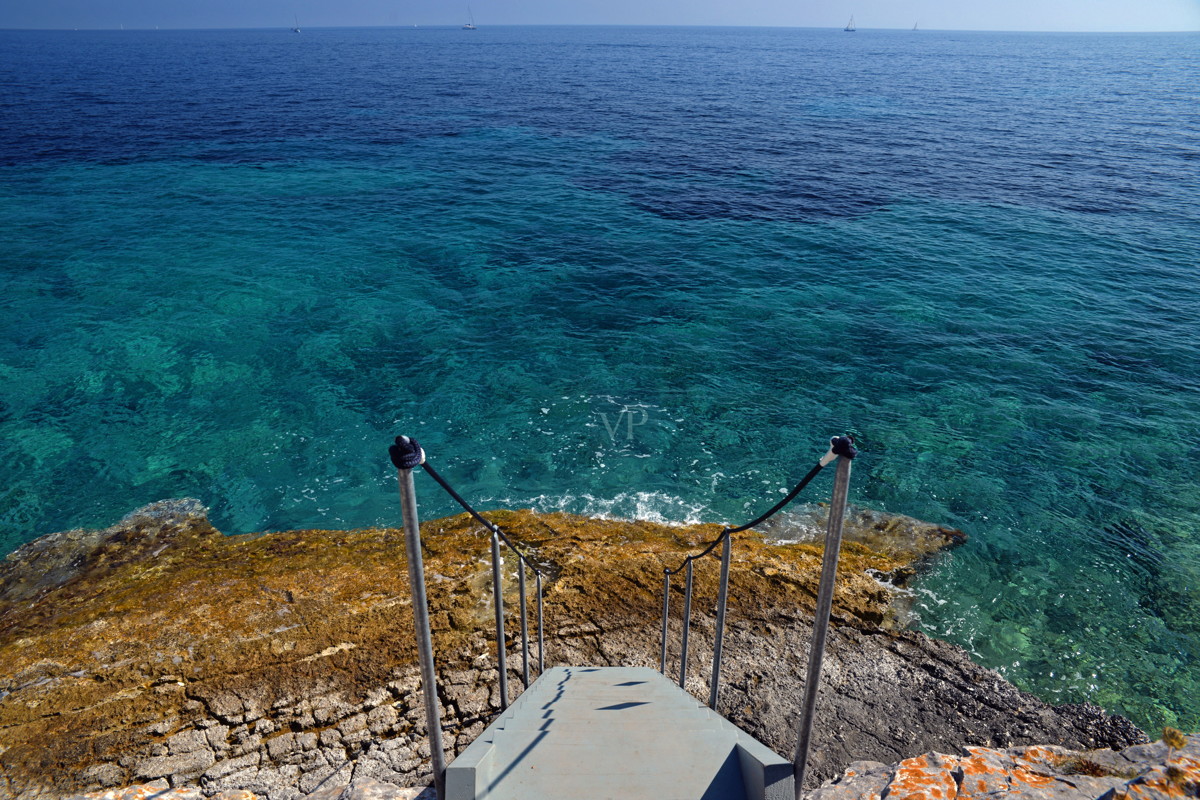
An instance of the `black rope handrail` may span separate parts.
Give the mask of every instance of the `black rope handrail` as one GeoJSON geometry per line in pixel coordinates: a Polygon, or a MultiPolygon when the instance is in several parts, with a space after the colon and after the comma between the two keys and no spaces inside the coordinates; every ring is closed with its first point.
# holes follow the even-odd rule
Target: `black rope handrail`
{"type": "Polygon", "coordinates": [[[693,562],[710,555],[718,544],[722,544],[721,566],[709,701],[709,706],[716,710],[718,701],[726,608],[727,607],[732,543],[732,535],[757,526],[783,509],[806,487],[825,466],[842,456],[849,461],[857,455],[852,436],[840,436],[831,438],[829,450],[797,485],[785,497],[766,512],[750,522],[738,527],[725,527],[717,537],[699,552],[687,556],[677,568],[663,567],[663,580],[662,628],[660,650],[660,669],[665,675],[668,643],[671,576],[686,571],[685,602],[681,639],[679,685],[685,687],[688,665],[688,655],[693,586],[693,562]]]}
{"type": "Polygon", "coordinates": [[[676,575],[683,571],[689,562],[698,560],[710,554],[727,536],[753,528],[773,516],[791,503],[828,463],[832,462],[837,455],[845,455],[852,459],[857,453],[853,446],[853,438],[849,436],[831,438],[830,451],[819,460],[797,485],[780,501],[768,511],[750,522],[738,527],[731,528],[727,527],[699,553],[688,555],[676,569],[664,568],[664,575],[676,575]]]}
{"type": "Polygon", "coordinates": [[[394,466],[401,469],[412,469],[419,466],[428,474],[471,516],[491,532],[497,535],[518,557],[521,561],[540,577],[550,577],[547,573],[539,569],[504,532],[501,528],[484,517],[478,512],[431,466],[427,463],[424,451],[416,440],[405,436],[398,436],[389,450],[394,466]]]}
{"type": "Polygon", "coordinates": [[[519,547],[507,536],[501,528],[485,518],[466,502],[428,463],[422,463],[422,468],[457,502],[475,519],[500,538],[518,557],[525,564],[537,575],[543,577],[548,577],[548,574],[539,569],[537,565],[521,551],[519,547]]]}
{"type": "Polygon", "coordinates": [[[389,454],[393,463],[402,475],[407,474],[411,485],[411,471],[419,465],[457,502],[491,533],[492,588],[496,620],[497,666],[502,710],[508,707],[507,672],[503,588],[503,575],[500,543],[506,545],[518,558],[517,570],[522,652],[522,679],[526,689],[530,685],[529,672],[529,642],[526,581],[526,568],[531,569],[535,577],[538,625],[538,665],[539,673],[544,671],[545,644],[544,639],[543,590],[543,578],[548,576],[522,552],[500,527],[485,518],[452,488],[427,462],[425,453],[416,440],[406,436],[398,436],[389,448],[389,454]]]}

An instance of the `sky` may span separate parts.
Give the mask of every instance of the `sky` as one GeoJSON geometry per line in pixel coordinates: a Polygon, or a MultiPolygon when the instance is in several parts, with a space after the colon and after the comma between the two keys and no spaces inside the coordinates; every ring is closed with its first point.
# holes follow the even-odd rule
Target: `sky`
{"type": "Polygon", "coordinates": [[[560,25],[733,25],[791,27],[842,27],[853,13],[858,28],[911,28],[914,23],[927,30],[1072,31],[1200,31],[1200,0],[650,0],[373,0],[0,0],[0,28],[237,28],[290,27],[296,18],[302,27],[459,25],[466,21],[468,5],[478,26],[543,24],[560,25]]]}

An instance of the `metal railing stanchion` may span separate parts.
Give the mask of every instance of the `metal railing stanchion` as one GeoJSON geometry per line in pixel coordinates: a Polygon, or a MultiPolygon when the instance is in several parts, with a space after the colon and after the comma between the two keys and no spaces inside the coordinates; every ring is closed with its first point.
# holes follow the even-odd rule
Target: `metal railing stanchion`
{"type": "Polygon", "coordinates": [[[690,626],[690,617],[692,602],[693,576],[693,562],[689,560],[686,566],[686,577],[684,623],[682,635],[680,672],[679,684],[681,688],[685,688],[685,684],[688,660],[688,649],[690,626]]]}
{"type": "Polygon", "coordinates": [[[670,586],[670,572],[665,570],[664,571],[663,607],[662,614],[662,629],[660,663],[660,672],[665,675],[666,673],[666,663],[668,628],[669,596],[670,586]]]}
{"type": "Polygon", "coordinates": [[[538,618],[538,667],[539,677],[544,671],[544,639],[543,606],[542,577],[540,572],[535,570],[535,579],[537,596],[538,618]]]}
{"type": "Polygon", "coordinates": [[[527,613],[525,563],[523,559],[518,558],[518,564],[520,603],[520,618],[522,642],[522,672],[523,686],[527,689],[529,685],[529,647],[527,613]]]}
{"type": "Polygon", "coordinates": [[[440,709],[437,697],[436,676],[424,575],[418,515],[412,469],[424,462],[424,453],[415,440],[400,436],[389,450],[392,460],[398,471],[398,481],[405,537],[405,544],[421,678],[421,685],[430,744],[431,762],[437,799],[444,800],[446,763],[441,726],[440,709]]]}
{"type": "Polygon", "coordinates": [[[795,797],[800,800],[811,742],[812,730],[824,652],[832,606],[852,461],[856,454],[851,437],[835,437],[831,442],[831,448],[822,462],[827,463],[836,457],[838,461],[833,492],[830,505],[822,568],[814,624],[796,752],[794,757],[795,797]]]}
{"type": "Polygon", "coordinates": [[[715,710],[719,697],[725,616],[728,598],[728,579],[731,539],[732,534],[739,533],[755,527],[773,516],[792,502],[799,494],[834,457],[827,453],[806,475],[798,484],[770,509],[750,522],[735,528],[726,528],[701,551],[687,556],[677,568],[664,568],[664,588],[662,638],[660,654],[660,671],[666,674],[666,660],[668,624],[670,577],[687,568],[686,604],[682,637],[681,669],[680,686],[685,682],[690,621],[692,574],[693,563],[711,554],[718,544],[723,544],[717,627],[714,645],[713,667],[710,688],[709,704],[715,710]]]}
{"type": "Polygon", "coordinates": [[[524,570],[526,566],[534,571],[537,580],[538,612],[539,673],[544,671],[544,629],[542,572],[500,528],[482,516],[464,499],[426,462],[421,466],[467,513],[491,532],[494,602],[496,610],[498,667],[500,682],[502,709],[508,706],[506,648],[505,644],[502,579],[499,544],[504,543],[518,558],[523,662],[522,677],[527,688],[529,684],[528,671],[528,619],[525,576],[524,570]]]}
{"type": "Polygon", "coordinates": [[[495,611],[498,670],[500,689],[501,710],[507,710],[508,704],[506,646],[505,639],[501,561],[498,534],[493,530],[491,538],[491,552],[493,579],[493,596],[495,611]]]}
{"type": "Polygon", "coordinates": [[[729,576],[731,556],[731,533],[726,532],[722,549],[719,592],[712,672],[710,687],[709,707],[715,711],[718,704],[724,632],[728,594],[729,576]]]}

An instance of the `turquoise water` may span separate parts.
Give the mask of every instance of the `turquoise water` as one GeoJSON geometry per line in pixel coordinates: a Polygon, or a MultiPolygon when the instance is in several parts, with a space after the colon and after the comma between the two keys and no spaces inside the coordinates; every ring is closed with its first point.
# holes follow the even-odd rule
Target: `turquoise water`
{"type": "MultiPolygon", "coordinates": [[[[960,644],[1022,686],[1056,702],[1092,700],[1148,726],[1200,727],[1200,224],[1200,84],[1193,36],[1088,36],[693,29],[509,28],[465,34],[456,30],[153,32],[132,34],[0,33],[0,75],[15,91],[0,106],[0,282],[0,541],[5,551],[53,529],[109,524],[135,506],[166,497],[199,496],[223,531],[397,524],[399,512],[385,446],[397,432],[418,437],[441,472],[482,507],[522,506],[655,519],[744,522],[804,474],[833,432],[853,431],[861,442],[851,501],[964,528],[972,537],[915,587],[919,627],[960,644]]],[[[431,484],[419,484],[424,518],[455,511],[431,484]]],[[[807,500],[829,492],[823,476],[807,500]]]]}

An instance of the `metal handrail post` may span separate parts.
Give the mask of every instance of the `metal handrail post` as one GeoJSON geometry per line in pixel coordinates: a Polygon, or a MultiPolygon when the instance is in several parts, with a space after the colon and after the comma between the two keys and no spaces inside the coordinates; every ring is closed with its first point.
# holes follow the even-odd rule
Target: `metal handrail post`
{"type": "Polygon", "coordinates": [[[520,604],[520,618],[522,642],[522,670],[523,686],[527,689],[529,685],[529,648],[527,614],[526,585],[525,567],[524,560],[518,557],[518,561],[520,604]]]}
{"type": "Polygon", "coordinates": [[[663,606],[662,613],[662,631],[660,661],[660,672],[665,675],[666,673],[666,663],[668,628],[669,598],[670,584],[670,573],[665,571],[664,572],[663,606]]]}
{"type": "Polygon", "coordinates": [[[712,672],[710,687],[709,707],[715,711],[718,704],[724,632],[726,613],[731,555],[731,534],[726,532],[722,550],[719,592],[712,672]]]}
{"type": "Polygon", "coordinates": [[[815,709],[829,620],[831,613],[851,468],[851,462],[855,452],[848,437],[834,440],[830,455],[837,451],[838,461],[833,492],[830,505],[821,576],[813,630],[797,746],[794,758],[795,796],[800,800],[810,746],[815,709]],[[839,441],[845,441],[845,445],[839,447],[839,441]]]}
{"type": "Polygon", "coordinates": [[[688,646],[690,627],[690,617],[692,601],[693,575],[693,566],[692,561],[688,559],[686,567],[686,577],[684,623],[682,635],[680,675],[679,682],[680,688],[685,688],[685,684],[688,661],[688,646]]]}
{"type": "Polygon", "coordinates": [[[502,711],[507,709],[508,705],[507,671],[501,565],[498,535],[493,531],[491,539],[491,551],[493,578],[493,593],[497,638],[497,652],[501,707],[502,711]]]}
{"type": "Polygon", "coordinates": [[[540,571],[535,570],[535,581],[537,594],[538,616],[538,667],[539,677],[544,671],[544,633],[543,610],[543,601],[542,578],[540,571]]]}
{"type": "Polygon", "coordinates": [[[398,469],[398,479],[405,538],[405,544],[412,598],[412,604],[423,695],[436,794],[439,800],[445,799],[445,773],[446,767],[439,705],[437,697],[436,680],[427,598],[425,588],[422,553],[414,483],[411,469],[398,469]]]}

